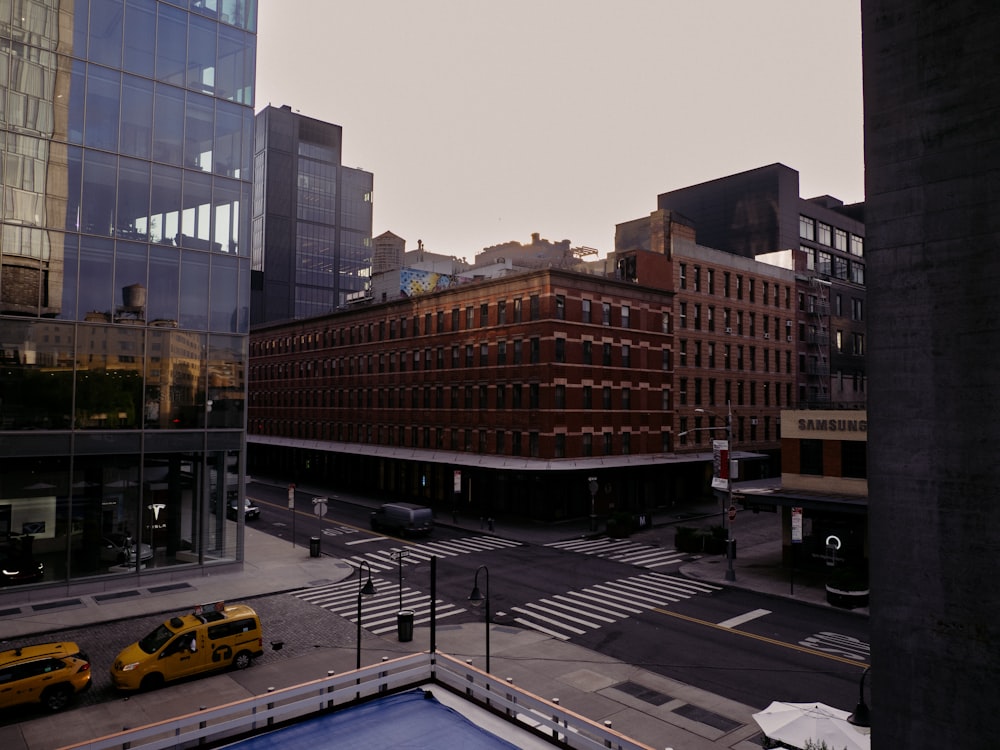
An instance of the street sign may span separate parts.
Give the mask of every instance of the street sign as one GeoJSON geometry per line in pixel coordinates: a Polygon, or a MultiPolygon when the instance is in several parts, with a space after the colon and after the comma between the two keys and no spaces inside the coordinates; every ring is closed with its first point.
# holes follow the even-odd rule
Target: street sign
{"type": "Polygon", "coordinates": [[[801,507],[791,507],[791,539],[792,543],[801,543],[803,539],[803,528],[802,524],[803,516],[801,507]]]}
{"type": "Polygon", "coordinates": [[[293,483],[289,484],[287,493],[288,505],[290,509],[294,509],[295,493],[295,487],[297,486],[293,483]]]}
{"type": "Polygon", "coordinates": [[[313,500],[314,508],[314,513],[319,517],[324,517],[328,509],[327,502],[327,498],[322,497],[318,497],[313,500]]]}
{"type": "Polygon", "coordinates": [[[453,489],[455,494],[460,494],[462,485],[461,476],[461,470],[454,470],[453,479],[453,489]]]}

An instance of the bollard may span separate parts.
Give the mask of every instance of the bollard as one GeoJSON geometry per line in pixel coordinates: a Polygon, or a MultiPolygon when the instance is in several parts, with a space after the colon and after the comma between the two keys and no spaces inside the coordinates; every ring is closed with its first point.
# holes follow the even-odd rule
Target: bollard
{"type": "MultiPolygon", "coordinates": [[[[560,734],[556,728],[552,728],[552,735],[554,739],[559,740],[560,734]]],[[[557,725],[559,725],[560,721],[558,712],[552,716],[553,722],[557,725]]],[[[560,698],[553,698],[552,703],[558,708],[560,704],[560,698]]]]}
{"type": "MultiPolygon", "coordinates": [[[[470,684],[474,683],[473,673],[467,671],[466,679],[470,684]]],[[[467,687],[466,692],[467,696],[472,696],[473,692],[471,687],[467,687]]],[[[471,666],[472,664],[472,660],[467,658],[466,663],[471,666]]]]}
{"type": "MultiPolygon", "coordinates": [[[[199,722],[199,729],[204,730],[207,726],[207,721],[203,720],[199,722]]],[[[206,739],[204,735],[199,737],[198,744],[202,745],[206,744],[206,739]]],[[[199,708],[200,711],[204,711],[207,707],[204,705],[200,705],[199,708]]]]}
{"type": "MultiPolygon", "coordinates": [[[[131,746],[131,742],[127,740],[122,746],[123,750],[130,750],[131,746]]],[[[122,732],[129,731],[130,727],[128,726],[123,726],[122,728],[122,732]]]]}
{"type": "MultiPolygon", "coordinates": [[[[273,725],[273,717],[270,713],[274,707],[274,702],[268,702],[267,707],[269,714],[267,720],[267,725],[269,726],[273,725]]],[[[268,687],[266,693],[273,693],[276,689],[273,687],[268,687]]]]}
{"type": "MultiPolygon", "coordinates": [[[[604,723],[605,728],[610,730],[612,726],[612,722],[610,720],[606,720],[604,723]]],[[[610,748],[612,747],[612,742],[610,738],[605,740],[605,747],[610,748]]]]}

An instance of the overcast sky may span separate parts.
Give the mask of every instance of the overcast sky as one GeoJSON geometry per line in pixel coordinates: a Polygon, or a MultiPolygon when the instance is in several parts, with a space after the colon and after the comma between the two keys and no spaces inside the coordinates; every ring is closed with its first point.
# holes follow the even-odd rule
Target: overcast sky
{"type": "Polygon", "coordinates": [[[854,0],[358,0],[259,0],[257,107],[289,105],[301,114],[344,126],[344,164],[374,172],[374,235],[389,230],[406,239],[408,251],[421,239],[428,250],[471,259],[481,248],[512,240],[529,242],[531,233],[598,249],[602,256],[613,250],[614,224],[648,215],[662,192],[776,162],[798,169],[802,197],[829,194],[849,203],[863,200],[862,106],[860,3],[854,0]]]}

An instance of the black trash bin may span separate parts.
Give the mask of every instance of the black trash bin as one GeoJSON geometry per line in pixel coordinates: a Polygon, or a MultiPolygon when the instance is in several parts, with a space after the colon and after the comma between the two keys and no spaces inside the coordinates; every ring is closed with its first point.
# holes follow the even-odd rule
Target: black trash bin
{"type": "Polygon", "coordinates": [[[737,556],[737,540],[732,538],[727,540],[728,549],[727,553],[731,559],[735,560],[737,556]]]}
{"type": "Polygon", "coordinates": [[[310,557],[316,558],[320,556],[320,537],[311,537],[309,546],[310,552],[310,557]]]}
{"type": "Polygon", "coordinates": [[[413,637],[414,619],[414,610],[400,610],[397,614],[397,626],[398,640],[401,642],[407,642],[412,641],[413,637]]]}

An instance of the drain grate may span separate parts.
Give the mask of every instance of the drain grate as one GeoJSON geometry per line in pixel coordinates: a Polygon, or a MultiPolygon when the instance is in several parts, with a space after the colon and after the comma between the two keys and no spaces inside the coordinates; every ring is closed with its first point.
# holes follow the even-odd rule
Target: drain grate
{"type": "Polygon", "coordinates": [[[130,590],[128,591],[124,591],[95,595],[93,597],[96,602],[100,603],[138,596],[141,594],[138,590],[130,590]]]}
{"type": "Polygon", "coordinates": [[[32,605],[32,609],[35,611],[41,611],[65,607],[79,606],[83,604],[80,599],[69,599],[32,605]]]}
{"type": "Polygon", "coordinates": [[[660,692],[631,681],[626,681],[615,686],[616,689],[650,704],[657,706],[661,706],[673,699],[668,696],[660,692]]]}
{"type": "Polygon", "coordinates": [[[156,586],[152,586],[148,589],[150,593],[161,593],[183,589],[187,589],[192,588],[190,584],[183,582],[181,583],[175,583],[156,586]]]}
{"type": "Polygon", "coordinates": [[[702,708],[690,704],[686,704],[674,710],[675,713],[685,718],[705,724],[725,732],[731,731],[741,726],[741,723],[702,708]]]}

